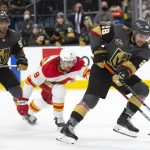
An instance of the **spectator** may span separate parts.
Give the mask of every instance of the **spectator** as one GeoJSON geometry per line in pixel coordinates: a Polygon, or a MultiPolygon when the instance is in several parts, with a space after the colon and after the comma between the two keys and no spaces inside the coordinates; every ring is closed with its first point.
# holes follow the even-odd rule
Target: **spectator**
{"type": "Polygon", "coordinates": [[[11,13],[13,18],[12,21],[12,28],[15,29],[16,25],[16,23],[21,19],[19,18],[27,8],[26,6],[30,3],[32,3],[28,0],[12,0],[11,3],[11,13]]]}
{"type": "Polygon", "coordinates": [[[8,3],[4,1],[0,1],[0,11],[4,11],[4,12],[8,13],[8,9],[9,9],[8,3]]]}
{"type": "Polygon", "coordinates": [[[23,20],[19,21],[16,26],[16,31],[21,34],[22,40],[24,45],[27,45],[27,42],[31,34],[32,30],[32,26],[34,23],[31,18],[31,15],[29,10],[25,10],[23,14],[23,20]]]}
{"type": "Polygon", "coordinates": [[[28,41],[28,45],[47,45],[50,43],[49,36],[48,38],[44,32],[43,34],[43,31],[38,24],[33,24],[32,29],[32,33],[28,41]]]}
{"type": "Polygon", "coordinates": [[[69,16],[68,19],[74,26],[75,28],[75,32],[78,34],[80,34],[83,28],[85,28],[84,19],[85,19],[85,15],[83,11],[83,7],[81,3],[76,3],[74,7],[74,10],[75,14],[69,16]]]}
{"type": "Polygon", "coordinates": [[[106,24],[113,21],[113,17],[110,11],[109,10],[107,1],[101,1],[103,2],[99,3],[100,7],[99,5],[100,9],[99,7],[100,10],[98,14],[94,17],[94,25],[102,24],[106,24]]]}
{"type": "Polygon", "coordinates": [[[149,5],[148,1],[143,1],[142,8],[143,14],[142,12],[143,18],[146,18],[149,14],[150,16],[150,3],[149,5]]]}
{"type": "Polygon", "coordinates": [[[54,32],[51,38],[51,42],[55,44],[57,46],[59,46],[67,44],[73,44],[75,41],[75,34],[73,29],[73,25],[68,21],[64,18],[64,14],[61,12],[59,12],[58,14],[57,12],[56,21],[54,32]]]}
{"type": "Polygon", "coordinates": [[[24,11],[28,8],[25,7],[30,3],[28,1],[16,0],[12,0],[11,5],[12,12],[16,15],[21,15],[23,12],[24,11]]]}

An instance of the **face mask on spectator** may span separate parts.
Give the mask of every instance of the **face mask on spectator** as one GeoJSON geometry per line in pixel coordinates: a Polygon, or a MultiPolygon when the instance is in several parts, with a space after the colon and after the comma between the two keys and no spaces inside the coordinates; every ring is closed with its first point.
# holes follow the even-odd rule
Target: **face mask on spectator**
{"type": "Polygon", "coordinates": [[[30,18],[30,15],[29,14],[25,14],[24,17],[25,21],[26,20],[30,18]]]}
{"type": "Polygon", "coordinates": [[[102,7],[102,11],[107,11],[108,9],[108,7],[102,7]]]}

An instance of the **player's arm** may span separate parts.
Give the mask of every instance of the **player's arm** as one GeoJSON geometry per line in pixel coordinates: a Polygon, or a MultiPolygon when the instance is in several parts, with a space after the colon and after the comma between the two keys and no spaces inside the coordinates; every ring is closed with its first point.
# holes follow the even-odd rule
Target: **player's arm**
{"type": "Polygon", "coordinates": [[[114,75],[112,79],[113,79],[113,80],[118,86],[122,86],[123,83],[126,82],[127,79],[131,77],[129,76],[132,76],[142,65],[148,61],[148,59],[147,58],[143,58],[143,57],[138,56],[136,57],[135,57],[127,61],[123,64],[122,65],[121,67],[116,70],[117,75],[114,75]]]}
{"type": "Polygon", "coordinates": [[[113,26],[108,25],[106,26],[98,26],[94,28],[90,31],[90,36],[89,34],[90,39],[90,43],[92,51],[94,55],[94,60],[93,60],[99,67],[103,68],[103,63],[104,65],[107,55],[107,50],[105,48],[105,43],[107,43],[111,42],[112,39],[114,35],[114,31],[113,26]]]}
{"type": "Polygon", "coordinates": [[[80,63],[78,63],[80,66],[80,70],[79,68],[78,75],[82,78],[89,79],[90,69],[86,66],[85,65],[85,64],[84,60],[80,59],[80,63]]]}
{"type": "Polygon", "coordinates": [[[15,35],[14,38],[16,40],[14,46],[12,50],[12,54],[14,55],[16,59],[17,69],[20,70],[26,70],[28,66],[28,61],[26,57],[25,56],[23,49],[23,45],[21,40],[17,35],[16,33],[16,35],[14,34],[15,35]]]}
{"type": "Polygon", "coordinates": [[[25,83],[33,87],[35,87],[40,86],[43,82],[44,84],[44,82],[46,79],[42,73],[41,68],[35,72],[27,77],[25,81],[25,83]]]}
{"type": "Polygon", "coordinates": [[[85,66],[83,67],[82,67],[79,73],[79,76],[86,79],[89,79],[90,71],[91,70],[87,67],[85,66]]]}

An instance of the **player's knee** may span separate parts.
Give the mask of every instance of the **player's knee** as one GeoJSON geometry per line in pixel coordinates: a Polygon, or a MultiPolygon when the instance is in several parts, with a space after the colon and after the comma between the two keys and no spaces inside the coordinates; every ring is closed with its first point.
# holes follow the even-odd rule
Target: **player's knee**
{"type": "Polygon", "coordinates": [[[57,84],[53,86],[52,89],[52,95],[53,95],[52,99],[54,103],[60,103],[64,102],[64,101],[66,94],[66,89],[64,85],[62,84],[57,84]]]}
{"type": "Polygon", "coordinates": [[[11,93],[10,94],[15,98],[22,97],[23,94],[22,89],[19,85],[14,87],[13,87],[7,90],[11,93]]]}
{"type": "Polygon", "coordinates": [[[138,95],[142,96],[147,97],[149,93],[149,89],[148,85],[144,84],[146,83],[140,82],[136,84],[135,84],[133,88],[134,92],[138,95]]]}
{"type": "Polygon", "coordinates": [[[91,94],[85,94],[82,101],[91,109],[92,109],[96,106],[97,102],[98,104],[99,96],[91,94]]]}

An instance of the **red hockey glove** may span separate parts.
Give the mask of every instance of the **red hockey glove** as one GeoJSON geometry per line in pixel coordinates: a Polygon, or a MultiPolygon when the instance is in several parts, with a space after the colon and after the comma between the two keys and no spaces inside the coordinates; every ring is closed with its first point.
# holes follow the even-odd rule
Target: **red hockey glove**
{"type": "Polygon", "coordinates": [[[17,109],[19,114],[25,116],[28,114],[28,110],[29,108],[28,103],[28,99],[22,97],[18,98],[17,102],[18,101],[17,109]]]}

